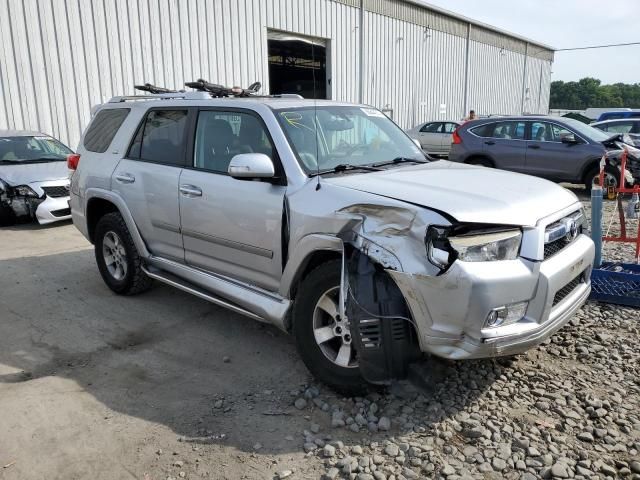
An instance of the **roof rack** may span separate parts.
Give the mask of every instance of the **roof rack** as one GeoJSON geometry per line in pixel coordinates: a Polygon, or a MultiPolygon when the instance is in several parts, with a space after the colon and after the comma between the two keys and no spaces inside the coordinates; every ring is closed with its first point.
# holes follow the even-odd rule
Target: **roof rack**
{"type": "Polygon", "coordinates": [[[244,89],[240,87],[227,87],[220,85],[211,83],[203,79],[199,79],[194,82],[186,82],[185,86],[192,88],[196,90],[187,92],[183,90],[178,91],[156,86],[149,83],[141,85],[134,85],[134,89],[149,93],[149,95],[140,95],[114,96],[107,103],[118,103],[128,101],[165,99],[171,99],[200,100],[210,98],[236,97],[269,98],[288,98],[303,99],[302,95],[294,94],[256,95],[261,88],[261,82],[253,82],[248,88],[244,89]]]}

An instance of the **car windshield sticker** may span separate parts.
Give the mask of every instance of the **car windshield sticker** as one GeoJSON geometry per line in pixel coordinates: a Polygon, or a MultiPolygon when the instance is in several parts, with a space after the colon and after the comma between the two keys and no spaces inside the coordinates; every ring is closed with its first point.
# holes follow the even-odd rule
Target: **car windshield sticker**
{"type": "Polygon", "coordinates": [[[361,108],[361,111],[367,115],[367,116],[384,118],[385,116],[383,113],[376,109],[370,108],[361,108]]]}

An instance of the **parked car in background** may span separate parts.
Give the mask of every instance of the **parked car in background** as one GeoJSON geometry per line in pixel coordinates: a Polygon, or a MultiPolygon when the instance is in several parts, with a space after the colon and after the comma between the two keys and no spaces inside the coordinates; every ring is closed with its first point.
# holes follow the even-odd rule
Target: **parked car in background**
{"type": "MultiPolygon", "coordinates": [[[[589,191],[599,175],[599,163],[604,153],[609,152],[610,157],[605,168],[608,185],[618,185],[620,173],[615,161],[620,155],[619,136],[613,136],[576,120],[562,117],[536,116],[525,116],[481,120],[465,123],[454,132],[449,159],[457,162],[480,165],[529,174],[555,181],[584,184],[589,191]]],[[[633,178],[629,175],[626,181],[633,182],[633,178]]]]}
{"type": "Polygon", "coordinates": [[[452,135],[455,130],[462,122],[457,121],[433,121],[420,124],[406,132],[413,139],[419,141],[423,150],[430,155],[448,155],[451,145],[452,139],[452,135]]]}
{"type": "Polygon", "coordinates": [[[640,110],[636,109],[633,110],[629,109],[630,110],[616,111],[604,112],[600,114],[596,121],[600,122],[608,120],[619,119],[640,118],[640,110]]]}
{"type": "Polygon", "coordinates": [[[122,296],[141,293],[156,279],[247,316],[273,324],[294,335],[302,359],[317,378],[342,391],[360,391],[364,380],[386,384],[407,374],[407,365],[424,352],[451,359],[492,357],[520,353],[544,341],[565,324],[589,296],[594,244],[582,231],[585,217],[580,201],[569,191],[542,179],[444,161],[431,161],[384,113],[372,107],[330,101],[287,98],[212,98],[198,91],[135,99],[115,98],[98,108],[79,146],[76,169],[71,178],[71,205],[74,224],[94,245],[97,266],[107,286],[122,296]]]}
{"type": "Polygon", "coordinates": [[[605,121],[592,123],[590,126],[612,134],[620,133],[621,134],[626,135],[633,145],[640,148],[640,118],[635,119],[625,119],[607,120],[605,121]]]}
{"type": "Polygon", "coordinates": [[[68,203],[69,197],[69,172],[66,161],[67,155],[73,153],[71,149],[52,137],[42,133],[30,131],[0,130],[0,225],[7,225],[21,220],[36,219],[40,225],[72,218],[68,203]]]}

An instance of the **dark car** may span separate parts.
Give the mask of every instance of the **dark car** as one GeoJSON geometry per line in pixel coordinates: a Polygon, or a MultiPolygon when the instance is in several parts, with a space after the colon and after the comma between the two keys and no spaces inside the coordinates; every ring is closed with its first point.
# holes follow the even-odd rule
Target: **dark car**
{"type": "Polygon", "coordinates": [[[619,169],[615,166],[620,153],[620,136],[609,134],[573,119],[544,116],[526,116],[483,119],[465,123],[454,132],[449,160],[458,162],[488,166],[542,177],[553,181],[585,184],[589,191],[599,173],[599,162],[605,152],[609,150],[611,157],[606,164],[607,184],[616,186],[619,179],[619,169]]]}

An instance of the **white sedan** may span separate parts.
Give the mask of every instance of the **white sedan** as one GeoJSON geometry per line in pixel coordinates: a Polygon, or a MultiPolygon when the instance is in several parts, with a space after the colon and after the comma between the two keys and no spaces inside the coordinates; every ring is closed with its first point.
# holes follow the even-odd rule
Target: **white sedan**
{"type": "Polygon", "coordinates": [[[70,149],[54,138],[38,132],[7,130],[0,130],[0,225],[7,225],[22,219],[35,219],[40,224],[46,224],[71,218],[68,202],[69,198],[69,171],[67,167],[67,155],[73,153],[70,149]]]}
{"type": "Polygon", "coordinates": [[[452,140],[453,131],[462,123],[458,121],[432,121],[430,122],[422,123],[407,131],[407,134],[412,138],[419,141],[423,150],[430,155],[441,155],[448,156],[452,140]]]}

